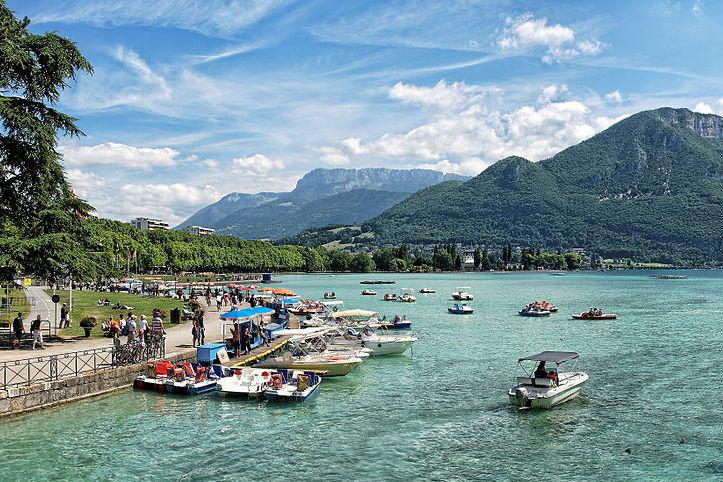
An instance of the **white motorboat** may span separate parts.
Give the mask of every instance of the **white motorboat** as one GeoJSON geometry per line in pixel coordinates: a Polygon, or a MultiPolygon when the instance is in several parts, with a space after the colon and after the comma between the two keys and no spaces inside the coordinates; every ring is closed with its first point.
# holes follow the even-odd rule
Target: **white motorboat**
{"type": "Polygon", "coordinates": [[[224,369],[226,376],[218,380],[216,387],[217,392],[222,395],[233,396],[245,398],[257,398],[263,395],[264,390],[266,389],[270,379],[271,373],[269,369],[259,369],[243,367],[229,367],[224,369]]]}
{"type": "Polygon", "coordinates": [[[436,290],[428,288],[421,288],[419,291],[419,293],[424,294],[431,294],[436,293],[436,290]]]}
{"type": "Polygon", "coordinates": [[[366,289],[362,291],[361,294],[365,296],[376,296],[377,294],[377,292],[373,290],[366,289]]]}
{"type": "Polygon", "coordinates": [[[469,287],[459,287],[457,291],[451,293],[452,299],[456,301],[474,301],[474,296],[468,292],[469,287]]]}
{"type": "Polygon", "coordinates": [[[409,350],[418,339],[415,335],[401,335],[379,334],[367,327],[362,334],[353,329],[347,329],[345,333],[340,333],[329,338],[328,345],[330,351],[334,347],[360,347],[370,351],[374,356],[389,355],[397,355],[402,354],[409,350]]]}
{"type": "Polygon", "coordinates": [[[474,312],[473,308],[464,303],[456,303],[449,307],[448,308],[448,312],[451,314],[460,314],[462,315],[473,314],[474,312]]]}
{"type": "Polygon", "coordinates": [[[398,297],[398,301],[403,302],[416,302],[416,297],[412,295],[413,290],[408,288],[403,290],[404,292],[398,297]]]}
{"type": "Polygon", "coordinates": [[[579,359],[579,354],[575,352],[544,351],[538,354],[518,359],[518,363],[527,376],[517,378],[517,384],[509,389],[508,396],[511,403],[522,408],[549,408],[575,398],[580,395],[583,385],[588,381],[588,375],[581,371],[574,371],[579,359]],[[560,365],[571,361],[575,361],[570,371],[560,371],[560,365]],[[534,370],[528,372],[524,364],[525,361],[536,362],[534,370]],[[556,365],[551,369],[547,367],[548,363],[556,365]]]}
{"type": "Polygon", "coordinates": [[[293,401],[303,402],[313,396],[316,392],[321,382],[321,377],[318,373],[312,372],[294,371],[280,370],[273,373],[264,394],[266,400],[293,401]]]}

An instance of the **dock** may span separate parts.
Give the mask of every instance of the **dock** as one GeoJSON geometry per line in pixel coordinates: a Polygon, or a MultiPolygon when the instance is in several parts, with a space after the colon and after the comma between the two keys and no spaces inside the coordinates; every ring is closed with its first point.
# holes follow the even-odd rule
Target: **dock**
{"type": "MultiPolygon", "coordinates": [[[[243,355],[241,357],[232,359],[232,366],[247,366],[252,364],[284,348],[288,343],[290,336],[282,336],[271,341],[269,345],[261,345],[251,350],[251,352],[243,355]]],[[[289,329],[299,329],[299,318],[295,315],[290,315],[288,326],[289,329]]]]}

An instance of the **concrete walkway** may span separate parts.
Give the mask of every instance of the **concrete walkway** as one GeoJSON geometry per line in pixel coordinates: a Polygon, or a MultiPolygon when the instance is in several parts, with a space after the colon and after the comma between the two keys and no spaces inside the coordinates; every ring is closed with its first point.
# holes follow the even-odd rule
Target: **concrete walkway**
{"type": "MultiPolygon", "coordinates": [[[[56,355],[66,353],[112,346],[114,341],[110,338],[93,338],[89,339],[74,339],[63,341],[46,342],[46,350],[0,350],[0,361],[12,361],[51,355],[56,355]]],[[[191,322],[186,322],[179,325],[165,324],[166,334],[166,353],[170,355],[178,351],[192,347],[191,322]]],[[[42,319],[50,320],[54,324],[54,305],[49,297],[41,287],[27,287],[25,295],[35,297],[35,305],[31,310],[29,317],[25,321],[25,331],[29,332],[30,322],[40,314],[42,319]]],[[[215,306],[208,307],[204,306],[205,316],[204,315],[205,339],[206,343],[221,340],[221,332],[222,324],[215,306]]],[[[121,341],[125,343],[127,337],[121,337],[121,341]]],[[[149,319],[150,324],[150,314],[146,314],[149,319]]],[[[241,308],[248,307],[242,304],[241,308]]],[[[222,311],[230,309],[226,307],[222,311]]]]}

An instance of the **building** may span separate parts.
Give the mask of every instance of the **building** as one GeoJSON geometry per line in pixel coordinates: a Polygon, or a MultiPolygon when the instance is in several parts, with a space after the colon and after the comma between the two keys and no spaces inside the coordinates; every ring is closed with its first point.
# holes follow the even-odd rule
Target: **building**
{"type": "Polygon", "coordinates": [[[183,228],[183,230],[193,235],[209,235],[214,234],[215,230],[211,228],[209,228],[193,225],[195,226],[187,226],[183,228]]]}
{"type": "Polygon", "coordinates": [[[474,253],[475,249],[472,248],[468,248],[463,250],[461,258],[462,258],[462,264],[464,269],[469,270],[474,269],[474,253]]]}
{"type": "Polygon", "coordinates": [[[142,230],[169,230],[171,225],[159,219],[139,217],[130,221],[131,225],[136,228],[142,230]]]}

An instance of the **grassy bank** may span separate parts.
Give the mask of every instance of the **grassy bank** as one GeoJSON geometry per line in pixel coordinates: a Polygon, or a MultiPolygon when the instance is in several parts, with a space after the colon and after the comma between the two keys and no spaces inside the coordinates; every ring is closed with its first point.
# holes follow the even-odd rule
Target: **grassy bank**
{"type": "MultiPolygon", "coordinates": [[[[91,291],[73,291],[73,309],[70,328],[61,330],[60,334],[64,336],[84,336],[84,330],[79,326],[80,320],[87,316],[95,316],[99,324],[91,331],[91,337],[103,337],[101,328],[102,322],[111,316],[115,319],[119,318],[120,314],[127,315],[128,311],[138,316],[145,314],[150,322],[153,310],[157,308],[169,314],[173,308],[183,308],[183,302],[177,299],[163,298],[150,298],[135,294],[117,293],[102,293],[91,291]],[[116,310],[111,307],[117,303],[133,307],[133,310],[116,310]],[[98,306],[97,300],[107,298],[111,301],[111,306],[98,306]]],[[[68,303],[68,290],[58,291],[61,297],[61,303],[68,303]]],[[[167,324],[170,320],[169,316],[164,319],[167,324]]],[[[52,296],[52,289],[47,293],[52,296]]]]}
{"type": "Polygon", "coordinates": [[[23,318],[27,317],[30,311],[30,307],[27,299],[24,290],[16,285],[13,285],[10,289],[8,295],[3,285],[0,296],[3,298],[12,298],[12,305],[8,308],[3,307],[0,311],[0,322],[6,322],[11,321],[16,317],[18,312],[22,313],[23,318]]]}

